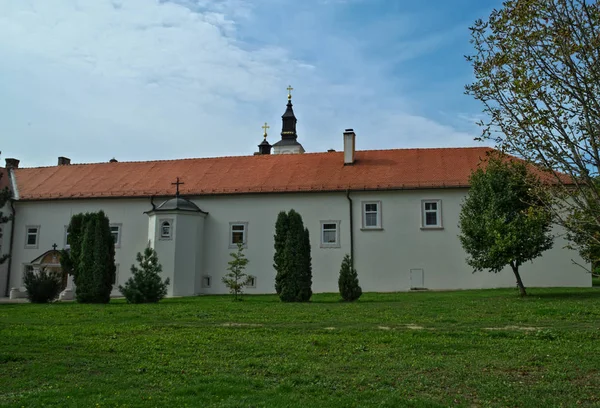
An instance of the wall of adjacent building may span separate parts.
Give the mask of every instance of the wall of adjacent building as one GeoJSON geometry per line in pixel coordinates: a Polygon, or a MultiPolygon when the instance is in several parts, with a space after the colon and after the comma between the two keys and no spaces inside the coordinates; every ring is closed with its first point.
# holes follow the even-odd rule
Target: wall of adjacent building
{"type": "MultiPolygon", "coordinates": [[[[497,274],[485,272],[473,273],[465,262],[466,256],[459,243],[458,214],[466,190],[452,189],[437,189],[388,192],[352,192],[353,207],[355,264],[363,291],[402,291],[411,289],[411,270],[422,270],[425,289],[466,289],[516,286],[514,277],[509,268],[497,274]],[[443,229],[427,230],[421,228],[423,199],[441,200],[443,229]],[[362,226],[362,204],[365,200],[381,202],[381,230],[364,230],[362,226]]],[[[196,197],[192,199],[207,215],[204,221],[203,231],[194,242],[186,242],[187,248],[197,248],[196,276],[188,278],[198,292],[209,294],[228,293],[222,281],[230,258],[230,222],[248,223],[246,256],[250,260],[246,272],[256,277],[256,288],[247,288],[246,293],[274,293],[273,245],[274,227],[279,211],[294,209],[302,215],[311,235],[314,292],[336,292],[340,264],[345,254],[350,253],[350,226],[349,203],[345,193],[326,193],[264,194],[196,197]],[[321,221],[339,221],[340,235],[339,248],[321,248],[321,221]],[[201,287],[202,276],[211,276],[211,287],[201,287]]],[[[149,236],[149,217],[143,212],[151,209],[150,199],[100,199],[96,200],[66,200],[16,203],[17,213],[10,286],[20,286],[23,265],[50,249],[55,242],[61,249],[65,244],[65,228],[73,213],[104,209],[113,224],[121,224],[121,240],[116,252],[119,284],[123,284],[130,275],[129,268],[135,261],[135,255],[147,245],[149,236]],[[25,249],[25,231],[27,225],[40,225],[39,248],[25,249]]],[[[591,286],[591,276],[575,264],[571,260],[583,263],[576,253],[565,249],[563,238],[557,238],[554,248],[532,263],[522,266],[522,277],[526,286],[591,286]]]]}

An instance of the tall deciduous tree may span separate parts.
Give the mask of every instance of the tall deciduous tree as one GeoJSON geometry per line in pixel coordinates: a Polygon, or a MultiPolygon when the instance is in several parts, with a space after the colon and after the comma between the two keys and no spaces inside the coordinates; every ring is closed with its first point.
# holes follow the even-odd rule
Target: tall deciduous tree
{"type": "MultiPolygon", "coordinates": [[[[0,225],[6,223],[11,220],[12,216],[8,216],[4,215],[2,210],[7,204],[11,198],[11,194],[9,189],[6,187],[0,190],[0,225]]],[[[5,254],[3,255],[0,251],[0,265],[5,262],[8,258],[10,254],[5,254]]],[[[2,238],[3,230],[0,228],[0,241],[2,238]]],[[[0,171],[0,181],[4,174],[0,171]]]]}
{"type": "Polygon", "coordinates": [[[477,271],[487,269],[491,272],[498,273],[506,266],[510,265],[515,276],[521,296],[527,295],[519,270],[521,265],[538,257],[553,245],[553,238],[550,233],[552,216],[530,187],[539,184],[538,179],[528,171],[524,163],[506,160],[499,157],[490,157],[485,168],[474,171],[470,178],[470,190],[462,205],[459,220],[460,233],[459,237],[463,247],[468,254],[467,263],[477,271]]]}
{"type": "Polygon", "coordinates": [[[466,92],[482,102],[487,118],[480,123],[483,127],[482,139],[494,141],[501,150],[522,157],[546,170],[555,182],[552,191],[552,207],[559,222],[579,238],[576,243],[587,247],[600,245],[600,186],[595,181],[600,172],[600,56],[600,3],[596,1],[576,0],[512,0],[504,2],[503,7],[492,12],[487,20],[477,20],[471,30],[475,52],[466,58],[474,65],[475,81],[466,86],[466,92]]]}
{"type": "Polygon", "coordinates": [[[110,295],[116,274],[114,240],[110,230],[109,221],[103,211],[95,213],[78,214],[74,215],[68,228],[71,251],[61,251],[61,265],[64,271],[73,275],[76,288],[76,300],[81,303],[109,303],[110,295]]]}

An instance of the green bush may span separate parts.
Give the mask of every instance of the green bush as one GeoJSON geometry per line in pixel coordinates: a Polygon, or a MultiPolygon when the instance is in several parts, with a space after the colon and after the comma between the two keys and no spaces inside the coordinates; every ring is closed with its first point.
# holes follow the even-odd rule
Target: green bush
{"type": "Polygon", "coordinates": [[[147,247],[144,251],[143,255],[138,252],[137,257],[139,268],[134,265],[131,266],[132,277],[128,279],[124,286],[119,286],[119,290],[125,297],[128,303],[157,303],[167,295],[167,287],[170,282],[169,277],[163,282],[159,275],[162,271],[162,265],[159,263],[157,253],[153,248],[147,247]]]}
{"type": "Polygon", "coordinates": [[[360,288],[356,269],[353,268],[350,256],[346,254],[342,262],[340,272],[338,283],[339,291],[344,301],[354,301],[360,298],[362,294],[361,286],[360,288]]]}
{"type": "Polygon", "coordinates": [[[26,271],[24,275],[24,284],[27,291],[27,298],[32,303],[47,303],[55,301],[58,298],[61,291],[62,284],[61,273],[53,270],[49,271],[43,268],[36,272],[32,270],[26,271]]]}

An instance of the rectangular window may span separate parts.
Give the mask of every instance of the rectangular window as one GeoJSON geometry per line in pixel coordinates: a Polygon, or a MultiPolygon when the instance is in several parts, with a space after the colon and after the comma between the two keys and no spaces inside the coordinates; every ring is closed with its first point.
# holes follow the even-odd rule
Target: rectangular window
{"type": "Polygon", "coordinates": [[[26,229],[26,238],[25,247],[28,248],[38,248],[39,234],[40,227],[38,226],[27,226],[26,229]]]}
{"type": "Polygon", "coordinates": [[[110,230],[113,237],[115,243],[115,247],[120,247],[121,241],[121,229],[122,225],[120,224],[111,224],[110,226],[110,230]]]}
{"type": "Polygon", "coordinates": [[[422,200],[422,228],[442,228],[441,205],[441,200],[422,200]]]}
{"type": "Polygon", "coordinates": [[[249,275],[247,279],[247,282],[246,287],[249,288],[256,288],[256,277],[254,276],[249,275]]]}
{"type": "Polygon", "coordinates": [[[211,286],[212,280],[211,276],[205,275],[206,276],[202,276],[201,286],[204,288],[210,288],[211,286]]]}
{"type": "Polygon", "coordinates": [[[381,201],[376,201],[372,202],[362,202],[363,216],[363,229],[381,229],[381,201]]]}
{"type": "Polygon", "coordinates": [[[340,236],[339,229],[340,221],[321,221],[321,247],[340,247],[340,236]]]}
{"type": "Polygon", "coordinates": [[[237,248],[238,243],[243,244],[245,248],[247,245],[247,240],[248,222],[236,222],[230,223],[229,246],[231,248],[237,248]]]}

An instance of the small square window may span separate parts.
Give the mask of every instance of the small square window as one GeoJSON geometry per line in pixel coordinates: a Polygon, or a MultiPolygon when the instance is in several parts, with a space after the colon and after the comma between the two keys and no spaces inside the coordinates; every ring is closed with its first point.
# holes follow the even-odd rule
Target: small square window
{"type": "Polygon", "coordinates": [[[160,223],[160,229],[159,234],[161,240],[169,240],[173,238],[173,220],[171,219],[164,219],[159,221],[160,223]]]}
{"type": "Polygon", "coordinates": [[[111,224],[110,226],[110,230],[113,237],[115,243],[115,247],[120,247],[121,241],[121,224],[111,224]]]}
{"type": "Polygon", "coordinates": [[[363,229],[381,229],[381,201],[376,201],[374,202],[362,202],[362,211],[363,215],[362,219],[363,223],[363,229]]]}
{"type": "Polygon", "coordinates": [[[26,234],[25,247],[28,248],[38,248],[39,235],[40,227],[38,226],[27,226],[26,229],[26,234]]]}
{"type": "Polygon", "coordinates": [[[204,288],[210,288],[211,286],[212,281],[212,277],[207,275],[203,276],[202,275],[201,286],[204,288]]]}
{"type": "Polygon", "coordinates": [[[251,288],[256,288],[256,280],[257,280],[255,276],[249,275],[248,276],[246,283],[246,287],[251,288]]]}
{"type": "Polygon", "coordinates": [[[441,204],[441,200],[422,200],[422,216],[421,218],[422,228],[442,228],[441,204]]]}
{"type": "Polygon", "coordinates": [[[334,247],[340,247],[340,236],[339,229],[340,221],[321,221],[321,248],[334,247]]]}
{"type": "Polygon", "coordinates": [[[242,243],[245,248],[247,246],[247,242],[248,222],[236,222],[234,223],[230,223],[229,246],[231,248],[237,248],[238,243],[242,243]]]}

